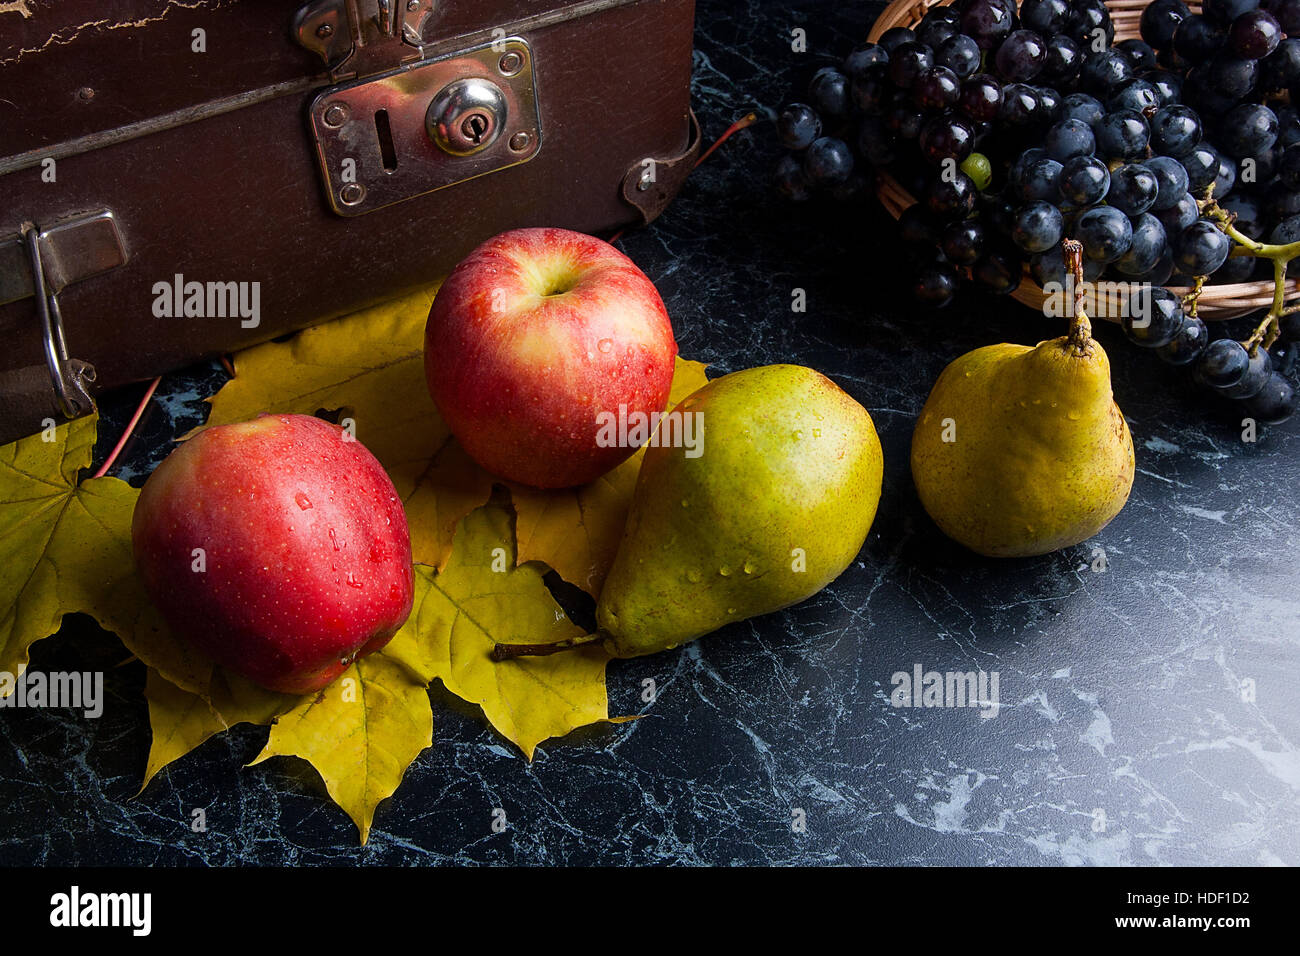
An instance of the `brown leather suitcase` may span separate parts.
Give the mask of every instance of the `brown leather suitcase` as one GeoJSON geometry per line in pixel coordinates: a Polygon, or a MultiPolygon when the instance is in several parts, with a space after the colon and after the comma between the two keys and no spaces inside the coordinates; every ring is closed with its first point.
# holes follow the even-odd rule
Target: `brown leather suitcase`
{"type": "Polygon", "coordinates": [[[664,208],[692,166],[700,139],[689,104],[693,0],[260,0],[8,0],[0,3],[0,340],[0,443],[34,432],[46,418],[87,412],[94,392],[250,344],[399,295],[443,275],[478,242],[506,228],[546,224],[599,233],[649,221],[664,208]]]}

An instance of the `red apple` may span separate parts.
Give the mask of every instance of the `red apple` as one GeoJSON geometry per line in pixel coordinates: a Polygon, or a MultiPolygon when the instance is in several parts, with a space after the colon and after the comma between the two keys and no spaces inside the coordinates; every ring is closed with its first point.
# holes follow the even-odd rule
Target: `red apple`
{"type": "Polygon", "coordinates": [[[136,504],[132,529],[134,556],[147,591],[171,628],[220,663],[270,689],[291,694],[311,693],[329,684],[357,658],[381,649],[406,620],[413,602],[413,570],[408,528],[401,500],[378,460],[343,429],[317,418],[303,415],[263,415],[252,421],[209,428],[175,449],[149,477],[136,504]]]}
{"type": "Polygon", "coordinates": [[[599,436],[602,416],[661,413],[668,401],[677,347],[667,312],[654,285],[633,262],[609,244],[589,235],[555,228],[527,228],[502,233],[479,246],[449,274],[432,305],[426,330],[425,362],[431,395],[451,430],[471,457],[495,475],[540,488],[568,487],[590,482],[632,455],[635,447],[620,447],[599,436]]]}

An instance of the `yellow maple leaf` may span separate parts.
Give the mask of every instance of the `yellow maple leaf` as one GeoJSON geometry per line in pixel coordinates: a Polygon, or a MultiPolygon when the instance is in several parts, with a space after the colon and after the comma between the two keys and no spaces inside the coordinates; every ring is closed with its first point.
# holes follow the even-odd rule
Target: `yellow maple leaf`
{"type": "Polygon", "coordinates": [[[436,575],[429,568],[417,567],[415,603],[409,621],[383,652],[428,682],[437,677],[455,695],[480,706],[491,724],[532,759],[538,743],[585,725],[609,719],[604,677],[609,655],[597,645],[555,655],[494,663],[488,656],[497,642],[547,643],[582,636],[584,632],[567,619],[542,582],[542,569],[536,564],[516,565],[509,510],[494,504],[477,509],[463,520],[446,570],[436,575]]]}
{"type": "Polygon", "coordinates": [[[432,712],[425,683],[382,651],[357,660],[339,679],[316,695],[306,696],[274,723],[267,745],[250,766],[276,756],[294,756],[308,761],[320,775],[331,798],[355,821],[363,844],[367,841],[376,806],[395,791],[407,767],[422,750],[432,745],[432,712]]]}
{"type": "Polygon", "coordinates": [[[239,723],[268,724],[295,705],[297,698],[268,691],[221,667],[213,669],[210,691],[205,695],[195,694],[176,686],[150,667],[147,673],[145,694],[148,704],[152,739],[141,793],[162,768],[193,750],[211,737],[239,723]]]}
{"type": "MultiPolygon", "coordinates": [[[[565,580],[597,597],[620,543],[632,494],[644,452],[643,448],[624,463],[589,484],[574,489],[544,491],[514,484],[509,485],[517,517],[518,562],[541,561],[553,569],[565,580]]],[[[679,358],[676,363],[669,401],[670,409],[706,383],[705,364],[679,358]]]]}
{"type": "Polygon", "coordinates": [[[117,478],[93,478],[77,484],[78,473],[90,464],[98,420],[94,414],[0,447],[0,609],[0,669],[16,674],[25,669],[31,644],[57,631],[65,613],[85,612],[106,629],[114,631],[133,654],[165,675],[173,683],[195,693],[205,693],[211,674],[211,662],[184,643],[173,639],[145,597],[134,568],[130,534],[131,518],[138,492],[117,478]]]}

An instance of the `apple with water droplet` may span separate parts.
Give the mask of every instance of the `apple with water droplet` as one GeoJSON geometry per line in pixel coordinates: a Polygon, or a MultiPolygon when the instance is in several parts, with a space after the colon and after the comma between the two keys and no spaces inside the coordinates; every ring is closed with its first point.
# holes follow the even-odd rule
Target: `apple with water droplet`
{"type": "Polygon", "coordinates": [[[599,238],[559,228],[525,228],[502,233],[480,245],[449,274],[433,302],[426,329],[425,362],[430,393],[450,429],[472,458],[493,474],[539,488],[561,488],[589,483],[629,457],[636,447],[609,441],[611,419],[664,412],[669,397],[677,348],[669,318],[654,283],[627,257],[599,238]]]}
{"type": "Polygon", "coordinates": [[[264,415],[250,421],[208,428],[175,449],[155,470],[142,489],[133,517],[132,540],[137,568],[148,593],[175,635],[190,641],[211,658],[272,691],[307,694],[329,685],[357,658],[381,649],[406,620],[413,602],[413,569],[408,527],[401,500],[380,463],[347,429],[307,415],[264,415]]]}

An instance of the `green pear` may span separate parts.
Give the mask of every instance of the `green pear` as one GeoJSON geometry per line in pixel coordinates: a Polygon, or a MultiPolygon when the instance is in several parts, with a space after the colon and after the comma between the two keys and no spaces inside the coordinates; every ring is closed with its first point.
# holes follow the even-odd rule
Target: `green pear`
{"type": "Polygon", "coordinates": [[[635,657],[677,647],[730,623],[779,610],[814,595],[838,576],[860,552],[875,515],[882,486],[882,451],[870,414],[829,379],[810,368],[774,364],[734,373],[716,379],[684,399],[674,411],[692,416],[704,438],[695,457],[665,441],[647,448],[636,483],[623,538],[597,604],[598,634],[552,645],[497,645],[493,659],[554,652],[598,641],[615,657],[635,657]]]}
{"type": "Polygon", "coordinates": [[[1113,398],[1108,357],[1092,336],[1089,322],[1078,301],[1070,334],[1031,347],[1004,343],[980,348],[960,356],[943,371],[923,407],[914,432],[911,453],[912,475],[923,506],[944,533],[979,554],[1002,557],[1041,555],[1079,543],[1095,535],[1120,512],[1128,498],[1136,467],[1129,427],[1113,398]]]}

